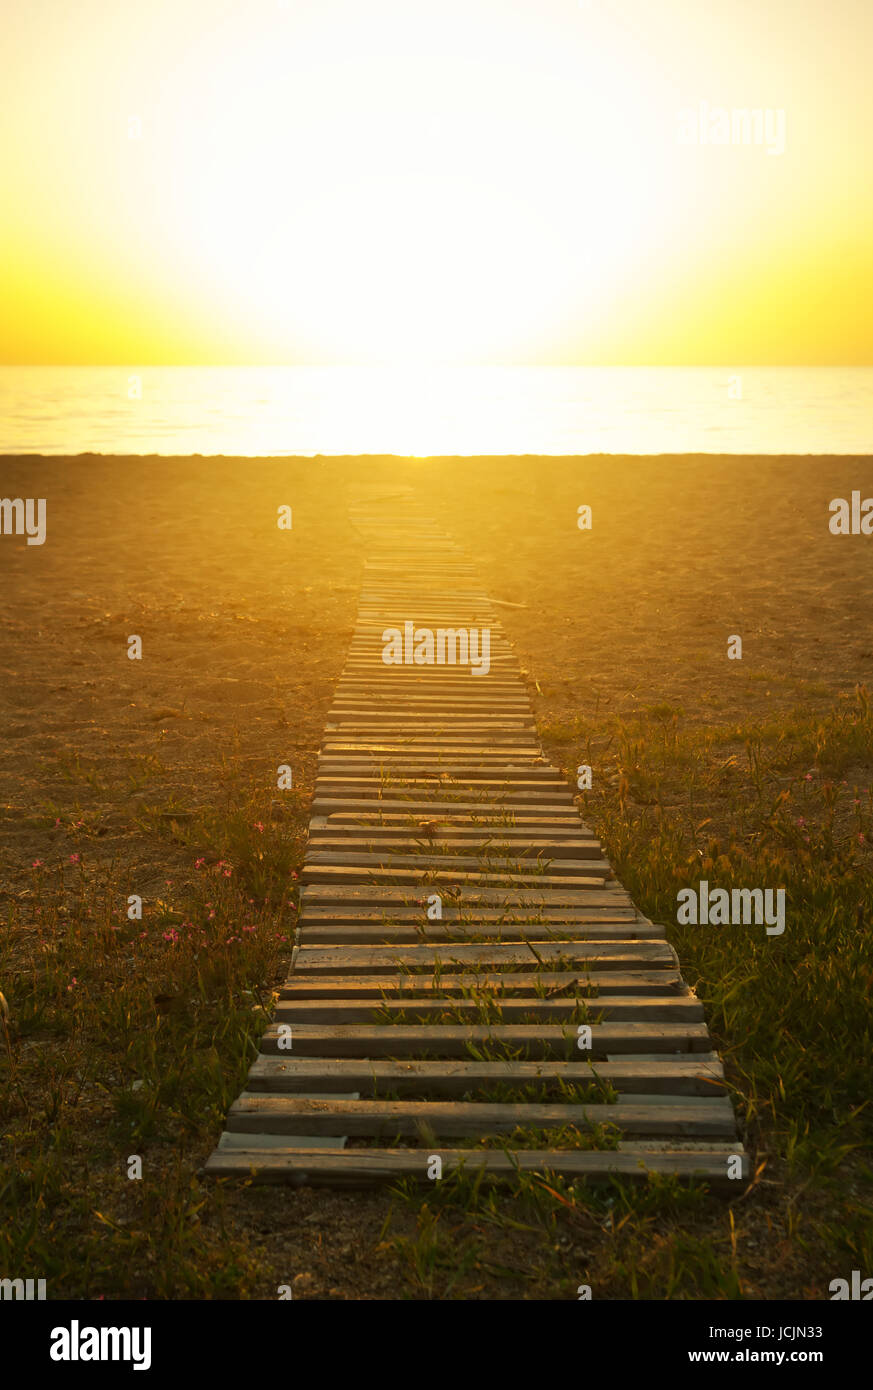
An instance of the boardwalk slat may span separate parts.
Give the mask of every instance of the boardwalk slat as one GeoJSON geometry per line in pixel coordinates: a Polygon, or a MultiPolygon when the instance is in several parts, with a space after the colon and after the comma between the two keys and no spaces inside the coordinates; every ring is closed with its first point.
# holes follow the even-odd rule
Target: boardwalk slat
{"type": "MultiPolygon", "coordinates": [[[[448,873],[437,877],[449,888],[459,884],[452,897],[456,904],[469,907],[494,905],[509,906],[573,906],[586,907],[630,904],[630,897],[618,887],[614,888],[598,879],[576,881],[581,885],[559,880],[553,885],[543,880],[536,887],[516,886],[503,888],[477,885],[474,877],[448,873]]],[[[419,873],[396,870],[381,876],[377,870],[370,870],[374,878],[391,878],[395,881],[382,885],[369,883],[344,885],[341,881],[334,886],[319,884],[306,884],[301,891],[301,901],[308,904],[349,903],[371,904],[408,902],[424,879],[426,873],[424,869],[419,873]]],[[[433,874],[427,876],[429,883],[433,874]]]]}
{"type": "Polygon", "coordinates": [[[399,996],[412,998],[429,996],[435,993],[446,995],[462,995],[471,991],[497,990],[501,996],[518,994],[525,995],[539,988],[545,991],[545,997],[582,993],[597,998],[613,995],[642,994],[649,997],[659,994],[684,994],[688,992],[677,971],[664,969],[630,970],[606,970],[592,973],[539,970],[535,973],[520,971],[473,975],[441,972],[438,976],[421,973],[358,975],[292,976],[277,990],[281,999],[317,999],[326,997],[379,1000],[399,996]]]}
{"type": "Polygon", "coordinates": [[[345,826],[314,832],[310,830],[309,850],[315,852],[334,850],[348,854],[381,853],[406,856],[413,847],[418,846],[450,855],[478,854],[480,864],[492,857],[501,858],[584,861],[586,868],[590,862],[601,862],[601,847],[597,841],[568,837],[561,839],[543,837],[540,841],[530,837],[491,835],[486,838],[482,834],[450,837],[445,830],[434,836],[426,836],[418,829],[408,832],[403,839],[397,831],[388,834],[376,829],[366,839],[360,832],[354,837],[345,826]]]}
{"type": "MultiPolygon", "coordinates": [[[[734,1195],[740,1185],[729,1178],[729,1162],[735,1155],[740,1157],[744,1178],[751,1172],[740,1141],[699,1149],[666,1148],[647,1152],[636,1149],[607,1152],[568,1150],[520,1151],[508,1154],[499,1150],[440,1149],[444,1175],[460,1167],[472,1174],[483,1168],[493,1179],[514,1180],[519,1172],[553,1174],[572,1180],[607,1183],[616,1177],[646,1182],[650,1173],[675,1175],[686,1180],[696,1179],[734,1195]]],[[[203,1169],[208,1176],[250,1178],[267,1183],[364,1187],[408,1178],[425,1183],[431,1182],[427,1149],[347,1149],[340,1153],[333,1149],[296,1151],[291,1147],[264,1152],[214,1152],[203,1169]]]]}
{"type": "MultiPolygon", "coordinates": [[[[451,906],[451,900],[443,903],[441,923],[448,929],[457,922],[459,929],[471,931],[478,926],[481,935],[487,937],[495,926],[511,925],[527,927],[526,936],[536,935],[535,927],[542,926],[544,936],[551,936],[559,924],[582,925],[626,925],[629,932],[654,925],[636,913],[631,904],[581,909],[577,907],[525,907],[476,908],[474,920],[468,911],[451,906]]],[[[305,902],[299,917],[299,925],[306,928],[309,924],[406,926],[415,925],[426,926],[427,922],[427,899],[410,904],[396,903],[364,909],[358,903],[346,908],[335,905],[314,906],[305,902]]],[[[659,928],[658,935],[663,938],[663,930],[659,928]]]]}
{"type": "Polygon", "coordinates": [[[363,1096],[389,1092],[457,1096],[514,1084],[520,1086],[563,1083],[583,1087],[597,1081],[612,1086],[618,1093],[717,1096],[726,1090],[721,1062],[707,1062],[692,1055],[682,1058],[669,1057],[658,1061],[612,1060],[594,1065],[585,1062],[440,1060],[342,1059],[294,1059],[260,1054],[253,1063],[247,1079],[247,1090],[277,1093],[312,1092],[356,1092],[363,1096]]]}
{"type": "Polygon", "coordinates": [[[531,936],[532,945],[470,944],[449,943],[437,946],[403,946],[396,949],[361,947],[301,946],[295,960],[295,972],[338,973],[372,973],[380,969],[396,970],[399,963],[410,969],[433,969],[435,963],[445,966],[455,962],[466,967],[485,965],[507,968],[517,965],[530,969],[532,961],[543,964],[562,962],[569,968],[586,967],[589,973],[603,962],[608,969],[633,969],[639,966],[672,968],[676,963],[675,953],[667,943],[650,941],[581,943],[543,941],[531,936]]]}
{"type": "MultiPolygon", "coordinates": [[[[275,1011],[276,1023],[332,1023],[338,1025],[373,1024],[375,1015],[387,1011],[392,1017],[402,1014],[410,1021],[426,1022],[434,1016],[456,1013],[474,1015],[481,1010],[483,997],[505,1022],[521,1021],[564,1022],[574,1011],[575,1000],[571,992],[550,1000],[521,996],[508,998],[477,995],[475,999],[407,998],[395,996],[383,1004],[380,1000],[356,1001],[334,996],[321,1001],[310,999],[280,1000],[275,1011]]],[[[703,1018],[703,1007],[694,996],[627,997],[613,996],[591,999],[579,994],[590,1016],[612,1021],[627,1019],[643,1022],[700,1022],[703,1018]]]]}
{"type": "MultiPolygon", "coordinates": [[[[320,1025],[292,1024],[291,1047],[295,1055],[365,1057],[471,1056],[470,1047],[522,1049],[529,1057],[560,1056],[569,1060],[580,1057],[578,1024],[446,1024],[391,1024],[320,1025]]],[[[654,1023],[623,1021],[590,1024],[591,1057],[622,1053],[647,1053],[709,1051],[711,1045],[704,1023],[654,1023]]],[[[280,1053],[287,1034],[280,1033],[280,1024],[272,1024],[262,1038],[262,1050],[280,1053]]]]}
{"type": "Polygon", "coordinates": [[[418,1136],[424,1124],[439,1139],[511,1133],[520,1127],[546,1129],[571,1125],[584,1132],[606,1124],[628,1137],[671,1136],[729,1138],[736,1128],[733,1110],[728,1098],[687,1097],[670,1105],[637,1103],[589,1104],[434,1102],[315,1100],[286,1095],[244,1094],[231,1106],[226,1126],[230,1132],[364,1136],[385,1138],[418,1136]]]}
{"type": "Polygon", "coordinates": [[[307,944],[363,945],[368,944],[414,945],[425,942],[464,941],[515,942],[529,940],[572,941],[577,944],[581,941],[663,939],[663,932],[654,924],[638,921],[607,921],[584,924],[556,922],[537,928],[528,923],[500,923],[489,927],[486,932],[478,922],[468,926],[462,923],[444,922],[429,922],[411,924],[347,923],[313,923],[307,920],[305,927],[307,944]]]}

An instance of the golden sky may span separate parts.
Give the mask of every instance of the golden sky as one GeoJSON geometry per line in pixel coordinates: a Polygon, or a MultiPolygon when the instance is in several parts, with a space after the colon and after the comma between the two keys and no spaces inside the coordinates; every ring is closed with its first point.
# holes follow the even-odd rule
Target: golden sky
{"type": "Polygon", "coordinates": [[[22,0],[4,7],[0,48],[0,361],[7,363],[336,363],[873,364],[873,0],[384,0],[22,0]],[[718,109],[771,111],[768,142],[719,143],[718,109]]]}

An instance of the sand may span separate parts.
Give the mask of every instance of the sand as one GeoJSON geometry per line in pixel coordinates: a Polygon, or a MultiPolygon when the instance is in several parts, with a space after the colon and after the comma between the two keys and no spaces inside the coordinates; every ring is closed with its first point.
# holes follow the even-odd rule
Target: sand
{"type": "Polygon", "coordinates": [[[71,825],[82,818],[104,857],[130,856],[149,891],[166,875],[166,844],[151,845],[134,823],[142,805],[203,806],[213,798],[229,761],[269,780],[279,762],[293,761],[302,793],[310,786],[320,733],[351,629],[363,556],[345,515],[348,489],[360,481],[413,484],[475,558],[493,596],[524,607],[502,609],[503,620],[532,683],[535,711],[542,722],[655,705],[678,707],[689,720],[777,718],[799,701],[826,704],[873,675],[869,596],[873,537],[834,537],[828,530],[828,502],[859,487],[873,495],[873,465],[869,459],[634,458],[461,460],[291,460],[123,459],[83,456],[73,459],[4,459],[0,468],[3,496],[45,496],[48,538],[42,547],[0,536],[0,716],[3,732],[0,778],[3,892],[13,892],[21,868],[65,850],[71,825]],[[275,515],[283,502],[293,506],[293,530],[279,532],[275,515]],[[742,635],[743,661],[727,661],[728,638],[742,635]],[[577,529],[577,507],[592,506],[592,530],[577,529]],[[142,636],[143,661],[129,661],[127,639],[142,636]]]}

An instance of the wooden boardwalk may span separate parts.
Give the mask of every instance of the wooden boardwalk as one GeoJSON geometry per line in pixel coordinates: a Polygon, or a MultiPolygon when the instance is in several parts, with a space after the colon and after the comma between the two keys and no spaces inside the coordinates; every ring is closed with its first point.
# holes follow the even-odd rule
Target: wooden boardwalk
{"type": "Polygon", "coordinates": [[[329,714],[315,790],[304,869],[298,939],[277,1011],[205,1173],[298,1184],[361,1185],[410,1176],[427,1182],[437,1155],[444,1175],[458,1164],[511,1176],[517,1168],[599,1180],[657,1173],[699,1177],[730,1190],[729,1156],[748,1166],[699,1002],[686,987],[663,929],[642,916],[614,877],[597,838],[581,819],[564,776],[544,758],[514,655],[470,562],[446,533],[402,494],[360,501],[352,511],[369,553],[350,653],[329,714]],[[384,628],[490,629],[490,671],[474,676],[469,665],[386,665],[382,660],[384,628]]]}

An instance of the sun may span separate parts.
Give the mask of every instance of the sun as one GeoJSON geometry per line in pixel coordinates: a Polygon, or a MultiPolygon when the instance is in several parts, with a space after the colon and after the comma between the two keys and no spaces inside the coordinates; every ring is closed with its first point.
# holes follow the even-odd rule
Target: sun
{"type": "MultiPolygon", "coordinates": [[[[403,65],[396,55],[324,52],[323,61],[291,83],[281,77],[284,55],[267,41],[248,61],[261,75],[256,93],[245,105],[210,111],[205,124],[182,123],[174,149],[174,217],[179,230],[177,255],[199,284],[210,286],[241,332],[262,342],[270,358],[286,359],[293,344],[304,361],[388,364],[486,363],[534,358],[559,336],[582,324],[594,333],[621,293],[642,221],[655,229],[669,206],[657,157],[642,138],[647,94],[641,80],[619,106],[610,95],[610,74],[591,60],[582,72],[530,68],[523,49],[524,29],[486,61],[449,53],[428,58],[426,15],[418,16],[421,44],[408,24],[404,40],[415,57],[403,65]]],[[[212,86],[229,89],[238,55],[212,53],[212,86]]]]}

